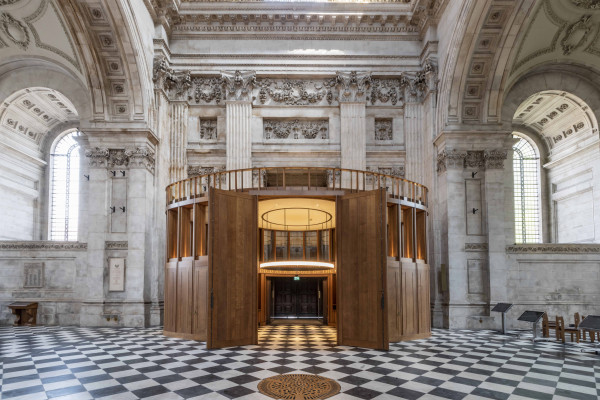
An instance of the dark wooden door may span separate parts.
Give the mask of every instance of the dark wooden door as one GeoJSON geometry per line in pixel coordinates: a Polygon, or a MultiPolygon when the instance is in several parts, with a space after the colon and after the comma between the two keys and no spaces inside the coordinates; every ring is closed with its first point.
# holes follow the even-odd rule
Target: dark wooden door
{"type": "Polygon", "coordinates": [[[386,247],[386,194],[384,189],[339,196],[336,207],[337,255],[337,278],[338,344],[385,350],[389,350],[389,343],[385,297],[387,256],[386,247]]]}
{"type": "Polygon", "coordinates": [[[208,300],[209,308],[207,348],[219,348],[257,343],[257,215],[257,196],[211,188],[209,195],[209,285],[208,300]]]}
{"type": "Polygon", "coordinates": [[[277,317],[292,316],[296,316],[296,300],[294,288],[294,282],[292,278],[274,278],[275,294],[275,305],[274,315],[277,317]]]}
{"type": "Polygon", "coordinates": [[[318,278],[309,278],[307,279],[303,278],[298,281],[294,281],[296,288],[296,292],[297,310],[296,315],[299,317],[312,317],[319,316],[318,307],[318,278]]]}

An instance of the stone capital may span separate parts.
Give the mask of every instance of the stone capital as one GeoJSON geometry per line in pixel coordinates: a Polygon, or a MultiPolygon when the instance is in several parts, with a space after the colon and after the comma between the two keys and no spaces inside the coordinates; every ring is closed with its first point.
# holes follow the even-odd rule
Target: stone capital
{"type": "Polygon", "coordinates": [[[227,100],[241,100],[252,101],[252,92],[256,83],[256,71],[247,71],[243,72],[239,71],[222,71],[221,76],[225,90],[225,96],[227,100]]]}
{"type": "Polygon", "coordinates": [[[336,80],[339,90],[338,100],[341,102],[365,102],[366,105],[368,90],[370,87],[372,78],[371,77],[371,73],[367,72],[359,72],[355,71],[347,72],[338,72],[336,74],[336,80]]]}

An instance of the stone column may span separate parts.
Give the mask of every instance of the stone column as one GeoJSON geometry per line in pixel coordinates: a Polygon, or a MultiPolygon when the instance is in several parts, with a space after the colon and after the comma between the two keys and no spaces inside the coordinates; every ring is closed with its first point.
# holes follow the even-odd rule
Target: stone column
{"type": "Polygon", "coordinates": [[[494,305],[499,302],[509,302],[508,293],[508,278],[509,266],[506,260],[506,224],[514,223],[514,218],[510,220],[505,220],[505,184],[504,161],[507,157],[507,151],[502,148],[484,151],[485,175],[485,192],[488,235],[488,258],[490,293],[490,305],[494,305]]]}
{"type": "Polygon", "coordinates": [[[464,246],[466,235],[465,185],[463,175],[466,151],[458,151],[451,148],[440,152],[437,159],[438,181],[440,212],[439,218],[445,219],[444,225],[441,229],[441,240],[448,240],[444,247],[447,253],[442,255],[440,261],[440,283],[443,299],[438,299],[448,303],[447,309],[443,310],[443,325],[449,328],[460,326],[464,317],[462,309],[467,304],[468,278],[464,246]]]}
{"type": "Polygon", "coordinates": [[[84,287],[80,289],[83,300],[80,313],[80,325],[85,326],[93,326],[100,324],[101,303],[104,299],[105,244],[107,229],[108,206],[107,199],[107,187],[108,183],[107,168],[109,149],[93,145],[102,143],[90,140],[91,146],[84,152],[89,164],[88,173],[89,177],[88,190],[87,262],[86,279],[84,287]]]}
{"type": "MultiPolygon", "coordinates": [[[[337,72],[336,81],[337,81],[339,93],[338,98],[340,105],[340,148],[341,168],[360,170],[366,170],[366,100],[367,92],[371,84],[371,73],[351,71],[353,72],[337,72]]],[[[341,181],[343,187],[349,188],[353,185],[356,186],[356,182],[350,173],[342,172],[341,181]]],[[[359,188],[363,185],[360,179],[358,182],[359,188]]]]}

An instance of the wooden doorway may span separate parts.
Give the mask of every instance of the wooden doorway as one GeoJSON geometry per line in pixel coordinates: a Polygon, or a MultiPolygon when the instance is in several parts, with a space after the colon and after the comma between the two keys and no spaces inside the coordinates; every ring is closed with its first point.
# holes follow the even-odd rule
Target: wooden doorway
{"type": "Polygon", "coordinates": [[[338,326],[338,344],[384,350],[389,350],[387,314],[385,302],[387,255],[386,219],[387,215],[386,192],[384,189],[345,195],[338,197],[336,208],[337,249],[338,271],[337,278],[338,326]]]}
{"type": "Polygon", "coordinates": [[[275,277],[270,279],[273,287],[273,318],[323,318],[322,290],[323,284],[323,278],[309,277],[275,277]]]}
{"type": "Polygon", "coordinates": [[[209,310],[207,344],[209,349],[251,344],[257,343],[257,208],[257,196],[211,188],[209,195],[209,273],[208,277],[209,285],[209,310]]]}

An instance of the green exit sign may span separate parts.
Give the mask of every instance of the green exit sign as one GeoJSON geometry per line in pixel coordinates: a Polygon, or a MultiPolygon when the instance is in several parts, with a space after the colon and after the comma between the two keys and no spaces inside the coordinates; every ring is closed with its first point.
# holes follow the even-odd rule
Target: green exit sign
{"type": "Polygon", "coordinates": [[[300,277],[299,276],[295,276],[294,279],[295,281],[299,281],[300,279],[300,277]]]}

